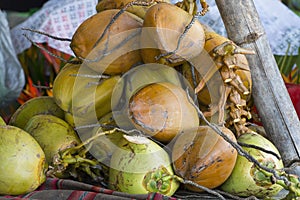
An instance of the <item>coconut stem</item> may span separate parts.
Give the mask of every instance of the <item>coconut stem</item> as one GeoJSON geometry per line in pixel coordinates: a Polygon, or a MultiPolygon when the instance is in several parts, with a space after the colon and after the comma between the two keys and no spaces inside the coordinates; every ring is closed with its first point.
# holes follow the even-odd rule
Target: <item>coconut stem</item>
{"type": "Polygon", "coordinates": [[[202,10],[198,12],[198,8],[197,3],[195,0],[182,0],[184,1],[176,5],[179,5],[179,7],[186,11],[190,14],[192,15],[203,16],[209,11],[209,6],[206,1],[207,0],[200,0],[200,4],[202,8],[202,10]]]}
{"type": "Polygon", "coordinates": [[[50,86],[45,86],[33,84],[33,87],[40,89],[44,89],[49,90],[53,88],[50,86]]]}
{"type": "Polygon", "coordinates": [[[192,181],[188,180],[186,180],[178,176],[174,175],[171,177],[173,178],[181,183],[186,185],[187,184],[191,185],[202,190],[207,192],[220,198],[221,199],[226,200],[222,195],[217,192],[210,189],[206,187],[200,185],[192,181]]]}
{"type": "Polygon", "coordinates": [[[135,134],[145,136],[145,135],[142,131],[135,129],[129,130],[125,130],[112,125],[99,124],[97,123],[98,124],[93,124],[80,126],[76,127],[75,130],[87,128],[100,127],[107,128],[111,128],[113,130],[114,128],[117,132],[118,131],[122,132],[128,135],[132,135],[135,134]]]}
{"type": "Polygon", "coordinates": [[[71,148],[67,149],[63,153],[61,157],[63,158],[68,154],[73,154],[70,152],[75,152],[81,148],[85,146],[97,138],[101,136],[114,133],[116,130],[116,128],[111,130],[101,132],[96,134],[93,136],[89,138],[80,144],[71,148]]]}
{"type": "Polygon", "coordinates": [[[199,16],[204,16],[209,10],[209,6],[206,1],[207,0],[200,0],[200,5],[202,6],[202,10],[198,13],[196,14],[199,16]]]}
{"type": "Polygon", "coordinates": [[[257,197],[253,196],[245,197],[247,198],[236,196],[227,192],[225,192],[221,190],[214,190],[217,192],[226,196],[230,197],[231,199],[240,200],[259,200],[257,197]]]}
{"type": "MultiPolygon", "coordinates": [[[[84,147],[89,147],[87,148],[83,148],[86,149],[82,151],[87,152],[92,145],[87,145],[90,144],[96,139],[101,136],[106,135],[112,134],[118,131],[122,132],[128,135],[133,135],[133,133],[139,133],[139,135],[145,135],[140,131],[135,129],[128,131],[115,127],[113,129],[100,132],[97,132],[96,134],[84,141],[80,144],[71,148],[66,149],[62,154],[61,157],[63,158],[65,157],[69,154],[73,154],[76,152],[78,153],[79,150],[84,147]]],[[[97,124],[93,125],[93,126],[97,127],[97,126],[102,127],[104,127],[103,126],[99,124],[95,125],[97,124]]],[[[87,128],[85,125],[84,128],[87,128]]],[[[80,128],[82,128],[81,126],[80,128]]],[[[78,130],[78,127],[77,128],[78,130]]]]}
{"type": "Polygon", "coordinates": [[[80,150],[77,148],[72,147],[63,152],[63,154],[59,156],[59,158],[54,162],[54,166],[52,170],[49,171],[49,174],[55,176],[56,173],[63,174],[68,174],[74,177],[75,178],[80,179],[81,177],[80,172],[83,172],[89,176],[95,181],[99,181],[101,177],[100,173],[102,169],[100,169],[101,163],[97,160],[86,158],[86,153],[88,152],[86,148],[84,148],[80,150]]]}
{"type": "Polygon", "coordinates": [[[70,76],[79,77],[84,77],[97,79],[101,79],[102,78],[107,79],[111,77],[112,76],[106,75],[102,75],[104,74],[98,75],[84,74],[70,74],[70,76]]]}
{"type": "Polygon", "coordinates": [[[266,153],[270,154],[274,156],[279,160],[281,160],[281,157],[279,155],[272,151],[270,151],[256,145],[248,144],[240,142],[238,142],[239,145],[243,147],[252,148],[259,150],[266,153]]]}
{"type": "Polygon", "coordinates": [[[69,60],[64,59],[64,58],[53,53],[48,50],[40,45],[39,45],[28,37],[28,35],[24,34],[22,35],[31,42],[31,44],[42,50],[46,52],[50,55],[56,58],[57,58],[62,61],[67,63],[74,64],[79,64],[83,63],[81,61],[69,60]]]}
{"type": "Polygon", "coordinates": [[[97,165],[98,163],[92,160],[78,156],[70,156],[70,157],[68,156],[67,158],[63,158],[62,162],[64,163],[71,164],[87,163],[93,166],[97,165]]]}
{"type": "Polygon", "coordinates": [[[270,178],[270,183],[271,181],[271,180],[277,184],[282,186],[285,189],[289,191],[290,191],[285,198],[286,200],[289,199],[295,199],[295,197],[299,197],[300,195],[300,186],[299,188],[300,183],[298,177],[298,176],[290,174],[286,174],[285,172],[282,172],[283,175],[288,177],[288,178],[290,181],[289,185],[288,183],[287,185],[284,181],[275,179],[274,181],[273,176],[273,174],[271,174],[263,170],[259,169],[261,173],[263,173],[266,178],[270,178]]]}
{"type": "Polygon", "coordinates": [[[43,35],[44,35],[53,39],[61,41],[66,41],[70,42],[73,40],[68,38],[63,38],[51,35],[47,33],[41,31],[35,30],[28,28],[22,28],[20,29],[36,33],[43,35]]]}

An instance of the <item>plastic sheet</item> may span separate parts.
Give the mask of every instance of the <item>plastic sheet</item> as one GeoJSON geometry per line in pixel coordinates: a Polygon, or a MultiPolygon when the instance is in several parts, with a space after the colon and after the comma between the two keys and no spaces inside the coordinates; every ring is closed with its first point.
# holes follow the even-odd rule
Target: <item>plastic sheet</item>
{"type": "Polygon", "coordinates": [[[0,107],[4,106],[16,99],[19,95],[23,88],[25,83],[25,79],[23,69],[18,59],[11,39],[9,26],[8,23],[6,13],[0,10],[0,107]]]}

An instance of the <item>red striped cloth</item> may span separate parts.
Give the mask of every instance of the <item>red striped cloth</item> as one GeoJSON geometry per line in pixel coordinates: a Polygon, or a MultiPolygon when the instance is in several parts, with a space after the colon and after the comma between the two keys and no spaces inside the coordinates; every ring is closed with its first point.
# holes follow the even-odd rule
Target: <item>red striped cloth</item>
{"type": "Polygon", "coordinates": [[[38,189],[34,191],[24,195],[14,196],[0,196],[0,199],[22,200],[31,199],[40,199],[44,200],[44,199],[67,200],[95,200],[99,199],[116,200],[120,199],[129,200],[179,200],[173,197],[168,197],[158,193],[140,194],[129,194],[121,192],[115,191],[101,187],[88,184],[76,181],[65,179],[48,178],[45,183],[42,184],[38,189]]]}

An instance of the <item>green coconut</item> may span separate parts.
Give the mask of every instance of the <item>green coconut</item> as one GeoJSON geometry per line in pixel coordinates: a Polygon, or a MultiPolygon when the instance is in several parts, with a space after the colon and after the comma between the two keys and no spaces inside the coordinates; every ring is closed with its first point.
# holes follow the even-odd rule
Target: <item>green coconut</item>
{"type": "Polygon", "coordinates": [[[58,106],[54,100],[54,98],[50,96],[38,96],[40,97],[35,97],[27,101],[18,108],[14,113],[10,119],[9,124],[8,122],[9,125],[16,126],[23,129],[30,118],[36,115],[41,114],[50,114],[58,117],[63,119],[64,117],[64,111],[58,106]]]}
{"type": "Polygon", "coordinates": [[[0,126],[2,126],[6,125],[6,123],[2,117],[0,115],[0,126]]]}
{"type": "Polygon", "coordinates": [[[118,143],[118,147],[114,152],[111,159],[109,174],[109,188],[115,190],[132,194],[147,194],[153,192],[161,193],[167,196],[172,196],[178,188],[180,184],[173,176],[174,174],[169,156],[166,151],[153,141],[145,137],[133,136],[126,136],[118,143]]]}
{"type": "Polygon", "coordinates": [[[20,195],[28,193],[33,191],[37,188],[46,180],[45,171],[47,167],[45,160],[45,155],[42,149],[35,139],[29,134],[23,130],[17,127],[8,125],[6,126],[0,126],[0,158],[1,162],[0,167],[0,195],[20,195]]]}
{"type": "MultiPolygon", "coordinates": [[[[255,166],[252,162],[248,161],[244,156],[238,155],[236,163],[234,168],[230,176],[221,187],[222,190],[238,196],[248,197],[249,196],[255,196],[259,198],[273,197],[277,195],[283,188],[283,187],[275,183],[271,182],[270,177],[264,175],[264,173],[255,166]]],[[[282,160],[277,158],[275,155],[268,153],[262,151],[254,148],[250,148],[242,147],[247,152],[263,165],[271,169],[279,170],[284,168],[282,160]]],[[[264,149],[272,152],[280,156],[280,154],[276,147],[266,138],[256,133],[247,133],[242,135],[238,138],[238,142],[248,144],[255,145],[264,149]]]]}
{"type": "Polygon", "coordinates": [[[53,90],[53,96],[54,100],[59,107],[67,113],[70,109],[71,111],[72,101],[72,96],[74,88],[74,85],[77,77],[80,73],[79,72],[81,65],[79,64],[74,64],[68,63],[64,65],[64,66],[59,72],[55,78],[53,83],[53,87],[52,92],[53,90]]]}
{"type": "Polygon", "coordinates": [[[45,153],[48,164],[51,165],[53,161],[54,156],[61,151],[78,144],[82,142],[80,140],[72,126],[65,121],[55,116],[51,115],[35,115],[29,120],[24,129],[25,130],[32,135],[41,146],[45,153]]]}
{"type": "Polygon", "coordinates": [[[72,107],[70,111],[73,115],[74,122],[76,126],[84,125],[96,122],[107,113],[111,112],[111,100],[113,91],[116,84],[120,78],[119,74],[108,78],[104,78],[100,80],[90,79],[92,78],[86,78],[82,77],[77,79],[73,87],[74,87],[72,97],[72,107]]]}

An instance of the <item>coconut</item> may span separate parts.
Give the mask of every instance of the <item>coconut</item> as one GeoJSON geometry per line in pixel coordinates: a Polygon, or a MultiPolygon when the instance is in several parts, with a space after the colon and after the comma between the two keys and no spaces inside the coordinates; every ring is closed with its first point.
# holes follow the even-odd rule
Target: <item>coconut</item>
{"type": "Polygon", "coordinates": [[[168,153],[162,148],[159,145],[145,137],[135,136],[126,136],[118,143],[118,147],[114,152],[111,159],[109,175],[109,188],[115,190],[132,194],[147,194],[153,192],[160,193],[171,197],[176,191],[180,184],[173,176],[174,174],[168,153]]]}
{"type": "Polygon", "coordinates": [[[23,104],[15,111],[10,119],[8,124],[14,126],[16,126],[23,129],[30,118],[36,115],[43,114],[48,114],[56,116],[62,119],[64,118],[64,112],[56,103],[53,97],[49,96],[38,96],[40,97],[35,97],[27,101],[23,104]]]}
{"type": "Polygon", "coordinates": [[[49,165],[52,165],[55,155],[64,150],[68,148],[76,145],[82,142],[81,141],[72,127],[72,126],[63,120],[55,116],[51,115],[34,115],[28,122],[24,128],[27,132],[35,138],[35,139],[41,146],[46,155],[46,159],[49,165]]]}
{"type": "Polygon", "coordinates": [[[101,12],[105,10],[112,9],[121,9],[126,5],[129,3],[135,2],[136,5],[133,5],[130,6],[125,10],[136,15],[140,17],[140,18],[144,18],[145,15],[149,7],[157,3],[155,2],[142,2],[145,4],[145,3],[149,3],[149,5],[138,5],[136,4],[140,3],[139,1],[127,0],[100,0],[96,6],[96,10],[97,12],[101,12]]]}
{"type": "Polygon", "coordinates": [[[2,126],[6,125],[6,123],[2,117],[0,115],[0,126],[2,126]]]}
{"type": "Polygon", "coordinates": [[[129,70],[134,64],[141,62],[141,58],[139,50],[139,38],[142,25],[142,19],[135,15],[126,11],[121,14],[113,20],[114,16],[121,10],[117,9],[113,9],[109,10],[105,10],[95,14],[84,21],[76,30],[72,38],[70,46],[77,58],[83,59],[90,68],[100,73],[111,74],[109,75],[123,73],[129,70]]]}
{"type": "Polygon", "coordinates": [[[161,3],[151,6],[145,15],[141,37],[141,52],[144,63],[150,63],[157,62],[173,66],[181,64],[184,60],[188,60],[200,54],[203,50],[205,39],[204,30],[201,24],[196,20],[185,35],[181,35],[185,32],[186,27],[190,24],[193,16],[175,5],[168,3],[161,3]],[[164,53],[172,52],[175,50],[177,52],[161,59],[157,57],[164,53]]]}
{"type": "MultiPolygon", "coordinates": [[[[250,196],[255,196],[259,198],[271,198],[278,194],[283,188],[278,184],[272,182],[270,177],[264,175],[254,164],[244,157],[238,154],[237,160],[231,175],[221,187],[222,190],[230,193],[235,195],[247,197],[250,196]]],[[[284,166],[282,160],[274,155],[254,148],[241,147],[261,164],[271,169],[278,170],[282,170],[284,166]]],[[[246,133],[239,136],[238,141],[239,142],[252,145],[255,145],[264,149],[272,152],[279,156],[281,156],[277,148],[267,139],[261,135],[253,132],[249,133],[246,133]]]]}
{"type": "Polygon", "coordinates": [[[75,125],[84,125],[88,124],[95,123],[102,117],[107,113],[111,112],[111,100],[113,91],[116,84],[120,78],[119,74],[110,77],[101,79],[100,80],[82,77],[83,78],[78,78],[74,85],[73,93],[72,98],[72,107],[70,111],[73,116],[75,125]]]}
{"type": "Polygon", "coordinates": [[[129,117],[136,128],[142,131],[156,139],[162,142],[170,142],[177,134],[199,126],[199,119],[197,111],[188,98],[186,92],[180,87],[167,82],[160,82],[147,85],[136,92],[131,98],[129,102],[129,117]]]}
{"type": "MultiPolygon", "coordinates": [[[[192,181],[202,186],[212,189],[217,187],[224,183],[230,175],[235,165],[237,155],[237,151],[226,141],[211,128],[207,126],[199,126],[198,128],[182,134],[177,137],[172,150],[172,158],[174,170],[177,175],[184,178],[186,180],[192,181]]],[[[234,142],[236,142],[235,136],[230,130],[225,127],[220,127],[220,130],[234,142]]],[[[193,191],[201,192],[203,190],[191,185],[185,185],[186,188],[193,191]]]]}
{"type": "Polygon", "coordinates": [[[73,64],[67,64],[59,73],[55,79],[53,85],[53,97],[58,105],[65,111],[64,118],[73,126],[78,126],[93,123],[92,120],[95,122],[104,115],[111,111],[111,97],[114,86],[116,84],[120,77],[119,75],[112,76],[103,78],[96,72],[92,70],[85,65],[73,64]]]}
{"type": "Polygon", "coordinates": [[[55,78],[53,84],[53,97],[56,103],[60,108],[66,112],[70,110],[71,110],[72,102],[72,96],[75,82],[80,69],[81,64],[75,64],[67,63],[59,72],[55,78]]]}
{"type": "Polygon", "coordinates": [[[42,149],[36,140],[29,134],[23,130],[17,127],[8,125],[6,126],[0,126],[0,158],[1,162],[0,169],[0,195],[20,195],[28,193],[33,191],[39,187],[46,179],[45,173],[47,166],[45,160],[45,155],[42,149]]]}
{"type": "Polygon", "coordinates": [[[192,89],[179,72],[172,68],[161,64],[155,63],[149,63],[134,67],[124,74],[115,86],[112,96],[112,106],[113,116],[118,126],[126,130],[130,130],[135,128],[131,122],[128,115],[128,106],[130,98],[140,89],[145,86],[152,83],[163,82],[168,82],[176,85],[183,88],[189,88],[191,94],[193,93],[192,89]]]}

